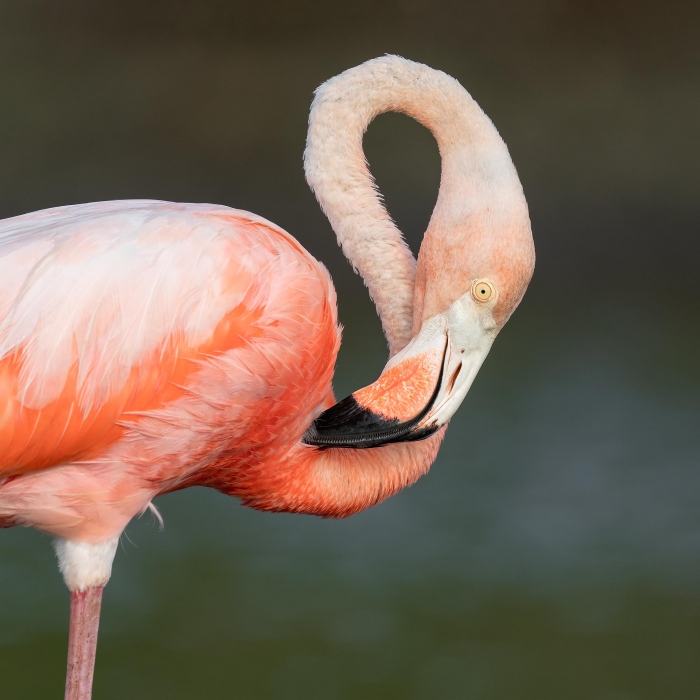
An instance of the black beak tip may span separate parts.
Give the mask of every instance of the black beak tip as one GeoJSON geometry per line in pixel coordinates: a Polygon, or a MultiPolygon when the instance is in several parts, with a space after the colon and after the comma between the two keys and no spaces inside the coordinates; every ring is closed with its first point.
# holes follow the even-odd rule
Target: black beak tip
{"type": "Polygon", "coordinates": [[[436,432],[440,427],[432,423],[417,430],[418,424],[425,418],[437,397],[442,381],[444,365],[441,370],[431,399],[419,414],[409,420],[403,421],[376,413],[358,403],[352,394],[319,415],[303,435],[302,443],[321,448],[335,447],[340,448],[370,448],[398,442],[423,440],[436,432]]]}
{"type": "Polygon", "coordinates": [[[438,426],[426,426],[417,431],[415,428],[422,415],[406,422],[387,418],[360,405],[355,398],[351,395],[318,416],[304,434],[301,441],[305,444],[322,448],[334,447],[339,448],[370,448],[403,441],[415,441],[425,439],[438,430],[438,426]]]}
{"type": "Polygon", "coordinates": [[[302,441],[306,444],[322,447],[372,447],[382,443],[388,433],[393,433],[400,424],[397,419],[388,419],[360,405],[352,394],[319,415],[304,434],[302,441]]]}

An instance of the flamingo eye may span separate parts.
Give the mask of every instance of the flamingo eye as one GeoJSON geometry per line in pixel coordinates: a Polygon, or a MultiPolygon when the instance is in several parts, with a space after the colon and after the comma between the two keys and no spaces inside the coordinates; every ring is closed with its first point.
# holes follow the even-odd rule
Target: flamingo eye
{"type": "Polygon", "coordinates": [[[492,298],[495,294],[495,286],[488,280],[476,280],[472,286],[472,294],[477,301],[484,302],[492,298]]]}

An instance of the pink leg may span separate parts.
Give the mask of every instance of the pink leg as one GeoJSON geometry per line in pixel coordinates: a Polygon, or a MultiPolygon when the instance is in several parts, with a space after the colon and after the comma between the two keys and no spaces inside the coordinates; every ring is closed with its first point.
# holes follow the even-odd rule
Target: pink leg
{"type": "Polygon", "coordinates": [[[100,611],[103,587],[95,587],[80,591],[70,591],[71,601],[69,643],[65,695],[65,700],[90,700],[92,693],[92,687],[98,632],[100,611]]]}

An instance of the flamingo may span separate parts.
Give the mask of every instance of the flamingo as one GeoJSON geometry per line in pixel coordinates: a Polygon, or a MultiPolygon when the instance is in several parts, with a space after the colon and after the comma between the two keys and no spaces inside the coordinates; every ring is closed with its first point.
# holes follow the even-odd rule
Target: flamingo
{"type": "Polygon", "coordinates": [[[435,458],[446,426],[467,393],[496,336],[523,297],[534,268],[534,248],[526,200],[508,149],[490,120],[460,84],[447,74],[396,56],[384,56],[352,68],[321,85],[312,103],[304,162],[306,176],[347,257],[367,285],[388,340],[390,360],[376,382],[335,403],[331,382],[340,340],[334,287],[327,271],[288,233],[260,216],[223,206],[140,200],[89,203],[40,211],[0,221],[0,527],[29,526],[52,535],[61,573],[70,592],[70,627],[65,699],[90,699],[101,601],[121,533],[132,518],[151,508],[154,497],[194,485],[211,486],[257,509],[343,518],[380,502],[425,475],[435,458]],[[374,116],[387,111],[403,112],[426,126],[436,138],[443,163],[439,196],[416,261],[385,209],[363,157],[362,136],[374,116]]]}

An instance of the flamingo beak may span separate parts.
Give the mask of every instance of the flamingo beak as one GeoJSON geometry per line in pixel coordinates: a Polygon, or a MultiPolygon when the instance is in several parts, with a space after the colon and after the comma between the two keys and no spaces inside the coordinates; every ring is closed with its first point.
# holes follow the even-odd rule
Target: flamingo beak
{"type": "Polygon", "coordinates": [[[349,396],[319,415],[303,436],[303,443],[319,447],[360,448],[377,447],[396,442],[422,440],[433,434],[449,421],[465,397],[498,332],[490,314],[484,314],[470,295],[464,295],[445,312],[425,321],[420,331],[406,347],[389,361],[377,382],[349,396]]]}

